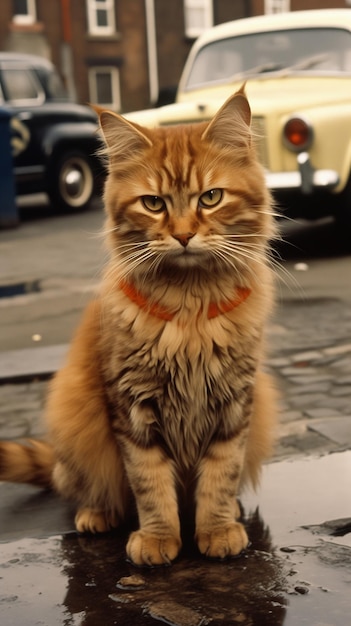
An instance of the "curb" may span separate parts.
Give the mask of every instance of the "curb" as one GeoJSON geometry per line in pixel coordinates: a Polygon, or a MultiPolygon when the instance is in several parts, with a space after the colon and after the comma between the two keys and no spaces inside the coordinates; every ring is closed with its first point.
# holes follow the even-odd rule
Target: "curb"
{"type": "Polygon", "coordinates": [[[35,348],[22,349],[4,352],[0,352],[0,384],[19,382],[26,382],[34,379],[39,380],[44,380],[50,378],[62,365],[69,346],[65,345],[44,346],[35,348]]]}

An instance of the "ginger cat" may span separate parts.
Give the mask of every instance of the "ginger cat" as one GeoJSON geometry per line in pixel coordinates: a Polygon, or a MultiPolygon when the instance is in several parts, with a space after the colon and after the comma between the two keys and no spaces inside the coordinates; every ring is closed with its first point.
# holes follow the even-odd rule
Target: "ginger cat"
{"type": "Polygon", "coordinates": [[[262,462],[270,453],[275,417],[275,396],[269,377],[261,371],[263,327],[273,302],[272,271],[268,258],[270,238],[274,235],[271,201],[251,139],[249,103],[242,89],[224,104],[210,123],[147,129],[106,110],[99,115],[109,161],[109,174],[105,188],[106,226],[110,255],[98,297],[88,306],[69,353],[66,366],[53,379],[46,409],[48,442],[0,443],[0,479],[48,486],[77,503],[76,526],[79,532],[103,532],[120,523],[136,503],[140,528],[129,536],[127,555],[136,564],[158,565],[174,561],[181,549],[180,502],[193,502],[196,541],[201,554],[221,558],[238,554],[249,544],[236,498],[245,481],[257,483],[262,462]]]}

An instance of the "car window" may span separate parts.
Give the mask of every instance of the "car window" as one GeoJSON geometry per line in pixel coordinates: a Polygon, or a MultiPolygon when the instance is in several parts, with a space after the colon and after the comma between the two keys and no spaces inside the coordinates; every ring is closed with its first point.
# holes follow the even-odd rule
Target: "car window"
{"type": "Polygon", "coordinates": [[[38,81],[31,70],[26,68],[3,68],[1,72],[1,77],[5,99],[13,104],[19,104],[23,103],[34,104],[39,104],[44,101],[45,98],[44,93],[38,81]]]}
{"type": "Polygon", "coordinates": [[[186,89],[191,89],[201,85],[229,80],[240,74],[261,75],[274,71],[286,70],[315,73],[351,72],[351,33],[343,29],[335,28],[305,28],[257,33],[223,39],[204,46],[198,53],[195,59],[186,83],[186,89]]]}
{"type": "Polygon", "coordinates": [[[56,100],[68,100],[68,95],[65,88],[63,83],[59,75],[56,71],[51,71],[46,74],[47,89],[50,98],[56,100]]]}

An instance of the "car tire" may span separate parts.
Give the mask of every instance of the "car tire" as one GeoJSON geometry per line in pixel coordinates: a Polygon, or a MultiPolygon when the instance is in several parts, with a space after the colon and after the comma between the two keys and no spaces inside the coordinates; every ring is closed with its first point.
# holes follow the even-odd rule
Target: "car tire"
{"type": "Polygon", "coordinates": [[[94,171],[91,159],[87,155],[80,151],[71,151],[60,155],[56,160],[51,170],[50,181],[48,192],[51,204],[55,210],[63,210],[72,212],[81,211],[88,207],[95,192],[94,175],[94,171]]]}

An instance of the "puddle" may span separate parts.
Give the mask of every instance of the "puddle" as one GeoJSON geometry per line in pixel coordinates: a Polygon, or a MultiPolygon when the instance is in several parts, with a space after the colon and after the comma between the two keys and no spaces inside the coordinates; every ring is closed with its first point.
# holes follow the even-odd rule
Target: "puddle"
{"type": "Polygon", "coordinates": [[[225,624],[245,626],[345,626],[349,621],[351,567],[349,486],[348,481],[351,471],[351,451],[322,458],[275,463],[265,467],[261,489],[257,495],[250,493],[242,498],[251,545],[247,552],[238,559],[222,562],[206,560],[198,554],[191,541],[187,542],[179,558],[172,567],[148,569],[135,568],[125,560],[125,543],[128,532],[94,537],[77,536],[75,532],[66,532],[70,526],[70,515],[64,515],[64,506],[52,497],[35,497],[32,491],[12,491],[11,498],[4,485],[0,485],[0,498],[6,491],[6,498],[2,499],[0,527],[0,616],[1,626],[31,626],[38,625],[91,626],[116,624],[126,626],[169,624],[173,626],[219,626],[225,624]],[[48,524],[60,532],[51,537],[48,524]],[[17,521],[11,538],[11,518],[17,521]],[[23,506],[21,524],[21,502],[23,506]]]}
{"type": "Polygon", "coordinates": [[[209,562],[195,555],[190,558],[184,555],[170,568],[142,569],[143,585],[121,585],[119,580],[135,576],[136,569],[125,561],[123,542],[116,536],[90,538],[78,537],[73,533],[65,536],[46,539],[26,539],[3,545],[0,570],[2,580],[0,601],[2,626],[13,624],[20,626],[77,624],[96,626],[100,624],[129,624],[134,626],[153,624],[158,621],[177,626],[203,626],[207,624],[257,624],[264,626],[283,624],[287,601],[285,593],[286,582],[282,573],[285,565],[279,558],[263,551],[251,549],[241,559],[225,562],[209,562]]]}

